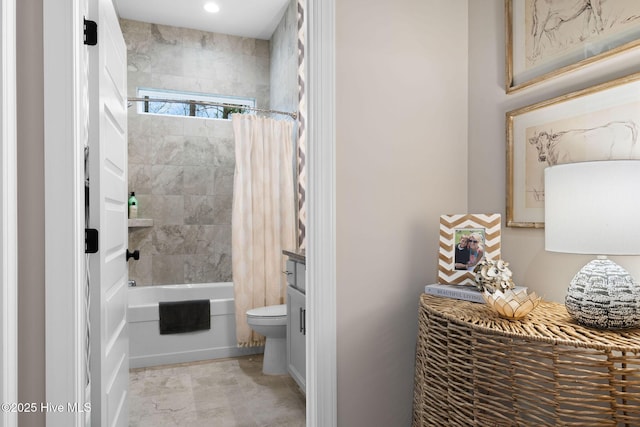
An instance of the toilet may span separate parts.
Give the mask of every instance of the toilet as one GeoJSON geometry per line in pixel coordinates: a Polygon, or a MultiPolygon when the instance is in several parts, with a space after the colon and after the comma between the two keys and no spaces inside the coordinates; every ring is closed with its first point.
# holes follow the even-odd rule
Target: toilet
{"type": "Polygon", "coordinates": [[[262,307],[253,309],[246,311],[247,321],[252,330],[264,336],[266,339],[263,362],[263,368],[262,372],[267,375],[279,375],[287,373],[286,347],[286,327],[287,321],[286,304],[262,307]]]}

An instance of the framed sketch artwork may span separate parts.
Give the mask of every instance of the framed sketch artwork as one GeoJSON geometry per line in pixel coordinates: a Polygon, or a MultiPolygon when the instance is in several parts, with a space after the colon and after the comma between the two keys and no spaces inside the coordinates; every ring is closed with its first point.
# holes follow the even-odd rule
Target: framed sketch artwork
{"type": "Polygon", "coordinates": [[[475,275],[473,271],[477,263],[485,259],[500,259],[500,246],[501,218],[500,214],[461,214],[457,215],[441,215],[440,220],[440,245],[438,265],[438,283],[445,284],[473,285],[475,275]]]}
{"type": "Polygon", "coordinates": [[[506,91],[511,92],[578,68],[593,62],[640,45],[640,0],[505,0],[506,46],[506,91]]]}
{"type": "Polygon", "coordinates": [[[544,224],[544,168],[558,164],[599,160],[640,159],[640,72],[616,80],[506,113],[507,143],[507,226],[541,228],[544,224]]]}

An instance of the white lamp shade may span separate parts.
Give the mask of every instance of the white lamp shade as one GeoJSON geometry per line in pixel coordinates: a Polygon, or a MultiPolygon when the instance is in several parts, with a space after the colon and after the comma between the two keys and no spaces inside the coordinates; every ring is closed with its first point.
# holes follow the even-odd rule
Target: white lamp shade
{"type": "Polygon", "coordinates": [[[545,247],[548,251],[583,254],[602,255],[640,255],[640,249],[640,160],[612,160],[556,165],[545,169],[545,247]]]}

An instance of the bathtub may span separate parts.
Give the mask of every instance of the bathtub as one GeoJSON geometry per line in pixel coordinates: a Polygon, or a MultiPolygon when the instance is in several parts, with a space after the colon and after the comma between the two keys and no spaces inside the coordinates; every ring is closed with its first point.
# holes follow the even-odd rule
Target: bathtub
{"type": "Polygon", "coordinates": [[[128,323],[130,342],[130,368],[135,368],[238,356],[261,353],[264,347],[244,348],[237,347],[235,329],[235,313],[233,283],[217,283],[128,287],[128,323]],[[211,330],[167,335],[159,335],[158,302],[192,300],[210,299],[211,330]]]}

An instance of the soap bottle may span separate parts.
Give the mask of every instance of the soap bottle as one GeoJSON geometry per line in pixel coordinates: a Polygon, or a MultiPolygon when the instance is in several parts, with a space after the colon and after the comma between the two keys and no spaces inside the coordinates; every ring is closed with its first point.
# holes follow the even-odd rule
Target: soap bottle
{"type": "Polygon", "coordinates": [[[135,192],[131,192],[128,201],[128,217],[132,219],[134,219],[138,217],[138,202],[135,196],[135,192]]]}

